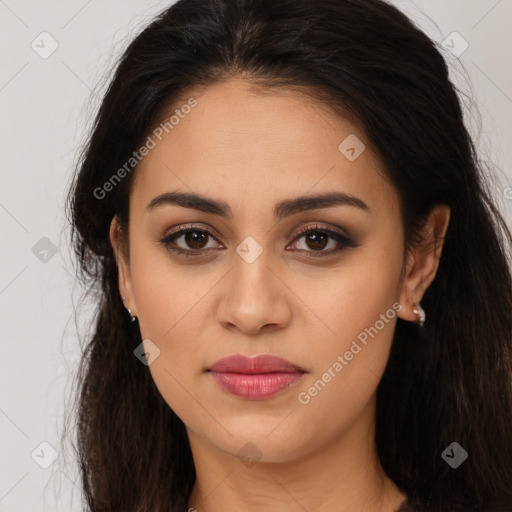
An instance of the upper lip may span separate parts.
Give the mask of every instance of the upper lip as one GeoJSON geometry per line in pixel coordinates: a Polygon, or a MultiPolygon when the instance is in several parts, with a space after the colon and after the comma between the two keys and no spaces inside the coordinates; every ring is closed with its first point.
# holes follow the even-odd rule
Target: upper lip
{"type": "Polygon", "coordinates": [[[219,360],[210,367],[208,371],[224,373],[259,374],[277,372],[306,372],[302,368],[280,357],[264,354],[250,357],[240,354],[236,354],[219,360]]]}

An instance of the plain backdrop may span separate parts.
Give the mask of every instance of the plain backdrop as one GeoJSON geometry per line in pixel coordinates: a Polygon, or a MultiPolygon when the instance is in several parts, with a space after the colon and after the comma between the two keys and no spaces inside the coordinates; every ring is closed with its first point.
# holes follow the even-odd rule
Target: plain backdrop
{"type": "MultiPolygon", "coordinates": [[[[1,244],[0,287],[0,327],[1,345],[0,368],[0,512],[80,511],[80,484],[72,453],[61,447],[65,406],[71,392],[72,378],[80,354],[75,318],[80,292],[74,278],[63,206],[73,167],[117,58],[128,43],[154,15],[171,3],[163,0],[0,0],[0,144],[0,222],[1,244]]],[[[467,120],[482,156],[497,174],[494,189],[497,203],[512,225],[512,184],[512,65],[512,0],[394,0],[395,4],[406,12],[437,42],[447,41],[456,53],[463,51],[457,59],[447,48],[445,52],[456,84],[475,104],[465,98],[467,120]]],[[[85,329],[91,322],[91,310],[84,307],[77,321],[85,329]]]]}

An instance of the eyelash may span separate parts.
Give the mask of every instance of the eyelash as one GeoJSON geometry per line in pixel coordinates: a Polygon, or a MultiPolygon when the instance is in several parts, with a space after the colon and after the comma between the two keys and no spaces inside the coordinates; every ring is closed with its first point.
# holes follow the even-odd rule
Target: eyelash
{"type": "MultiPolygon", "coordinates": [[[[312,233],[320,233],[328,236],[343,246],[341,248],[333,249],[326,251],[322,250],[314,251],[315,250],[306,251],[309,257],[326,257],[338,253],[347,248],[354,248],[360,246],[345,235],[340,232],[316,225],[300,229],[295,235],[294,242],[297,241],[305,235],[312,233]]],[[[167,249],[184,256],[193,256],[198,257],[204,255],[212,249],[200,250],[186,250],[170,243],[187,233],[194,232],[206,233],[210,237],[217,239],[216,235],[208,229],[191,226],[172,232],[158,241],[167,249]]],[[[298,252],[304,252],[304,250],[298,250],[298,252]]]]}

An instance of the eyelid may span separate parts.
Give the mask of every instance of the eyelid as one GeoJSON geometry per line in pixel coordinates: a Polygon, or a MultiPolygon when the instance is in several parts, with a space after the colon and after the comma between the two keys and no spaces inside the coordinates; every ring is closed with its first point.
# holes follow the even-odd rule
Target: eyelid
{"type": "Polygon", "coordinates": [[[291,237],[295,232],[295,240],[310,232],[320,232],[335,233],[347,239],[350,239],[350,235],[344,230],[340,228],[334,226],[328,225],[322,225],[319,223],[314,223],[314,225],[307,225],[293,231],[292,232],[291,237]]]}
{"type": "Polygon", "coordinates": [[[216,239],[222,238],[214,229],[208,226],[207,227],[197,224],[192,223],[188,224],[180,225],[176,226],[165,232],[167,233],[161,239],[167,239],[174,235],[182,235],[188,231],[203,231],[207,233],[212,237],[216,239]]]}

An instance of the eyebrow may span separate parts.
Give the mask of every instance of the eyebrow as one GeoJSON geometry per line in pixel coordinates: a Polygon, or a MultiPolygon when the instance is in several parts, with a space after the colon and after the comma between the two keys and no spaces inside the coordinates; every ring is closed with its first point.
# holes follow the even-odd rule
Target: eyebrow
{"type": "MultiPolygon", "coordinates": [[[[297,213],[319,209],[328,208],[336,206],[348,206],[357,208],[364,211],[370,211],[370,208],[362,200],[357,197],[338,192],[327,193],[307,196],[302,196],[292,199],[283,200],[275,205],[274,210],[275,217],[279,219],[290,216],[297,213]]],[[[150,211],[165,205],[175,205],[208,213],[232,219],[233,215],[232,209],[227,203],[205,197],[195,193],[172,192],[168,192],[160,195],[151,200],[145,209],[150,211]]]]}

